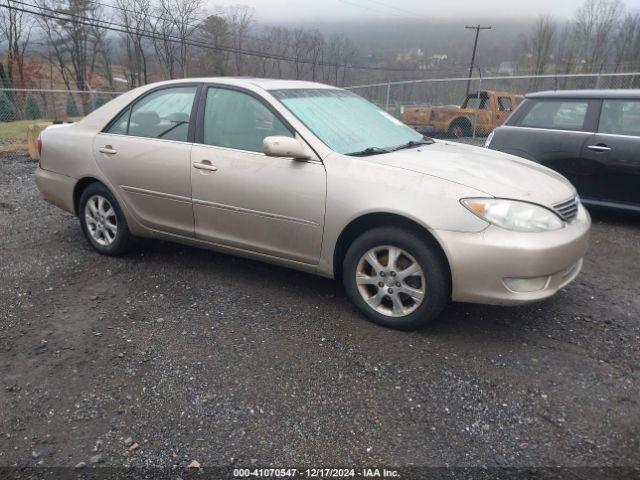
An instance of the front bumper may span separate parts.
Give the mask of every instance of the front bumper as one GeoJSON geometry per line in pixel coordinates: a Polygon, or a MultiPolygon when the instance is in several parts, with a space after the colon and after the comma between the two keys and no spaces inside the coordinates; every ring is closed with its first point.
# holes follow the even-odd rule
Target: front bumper
{"type": "Polygon", "coordinates": [[[452,300],[457,301],[507,305],[533,302],[547,298],[572,281],[580,272],[582,265],[582,259],[588,249],[588,240],[591,221],[586,209],[580,204],[578,215],[574,221],[561,230],[536,233],[522,233],[510,231],[495,226],[491,226],[479,233],[471,233],[444,231],[435,232],[439,239],[449,260],[452,274],[452,300]],[[541,288],[530,291],[515,291],[507,287],[504,280],[511,279],[538,279],[546,276],[541,288]]]}

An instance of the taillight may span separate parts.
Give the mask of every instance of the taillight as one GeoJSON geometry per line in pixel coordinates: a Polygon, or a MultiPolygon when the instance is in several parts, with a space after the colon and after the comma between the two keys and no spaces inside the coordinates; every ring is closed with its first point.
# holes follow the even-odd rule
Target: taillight
{"type": "Polygon", "coordinates": [[[42,153],[42,143],[41,136],[39,135],[36,140],[36,148],[37,148],[39,164],[41,163],[42,153]]]}

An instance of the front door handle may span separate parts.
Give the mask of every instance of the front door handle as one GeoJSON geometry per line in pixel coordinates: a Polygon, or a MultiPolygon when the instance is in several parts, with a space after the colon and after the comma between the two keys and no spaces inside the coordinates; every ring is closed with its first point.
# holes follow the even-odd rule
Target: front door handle
{"type": "Polygon", "coordinates": [[[587,147],[588,149],[599,152],[606,152],[611,151],[611,148],[603,144],[598,144],[596,145],[591,145],[587,147]]]}
{"type": "Polygon", "coordinates": [[[217,167],[213,166],[210,161],[206,160],[201,161],[203,162],[193,164],[193,167],[200,170],[212,171],[216,171],[217,167]]]}
{"type": "Polygon", "coordinates": [[[109,155],[113,155],[117,153],[118,152],[114,149],[113,149],[111,145],[107,145],[103,147],[98,148],[99,152],[109,155]]]}

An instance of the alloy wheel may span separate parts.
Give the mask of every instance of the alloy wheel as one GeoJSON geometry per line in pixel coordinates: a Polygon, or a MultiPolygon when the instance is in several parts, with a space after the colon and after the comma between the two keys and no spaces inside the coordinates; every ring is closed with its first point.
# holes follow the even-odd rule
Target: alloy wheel
{"type": "Polygon", "coordinates": [[[108,246],[115,241],[117,234],[117,217],[114,209],[108,199],[101,195],[96,194],[92,196],[87,200],[85,208],[85,222],[90,235],[97,244],[104,246],[108,246]]]}
{"type": "Polygon", "coordinates": [[[374,310],[384,315],[394,317],[400,317],[408,315],[415,311],[424,301],[426,290],[425,275],[420,265],[410,253],[398,247],[390,245],[385,245],[371,248],[359,260],[356,270],[356,283],[360,294],[365,302],[374,310]]]}

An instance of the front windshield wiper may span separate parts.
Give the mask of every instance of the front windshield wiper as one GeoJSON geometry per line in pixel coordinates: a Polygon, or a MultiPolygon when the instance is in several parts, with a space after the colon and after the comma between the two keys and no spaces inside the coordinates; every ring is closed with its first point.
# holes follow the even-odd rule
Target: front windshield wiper
{"type": "Polygon", "coordinates": [[[378,147],[369,147],[365,149],[360,151],[349,153],[345,155],[352,156],[366,156],[380,154],[389,153],[390,150],[378,147]]]}
{"type": "Polygon", "coordinates": [[[391,151],[396,151],[404,149],[412,148],[417,147],[423,145],[429,145],[435,143],[433,139],[424,136],[423,140],[417,141],[413,141],[413,140],[406,143],[392,148],[388,150],[391,151]]]}

